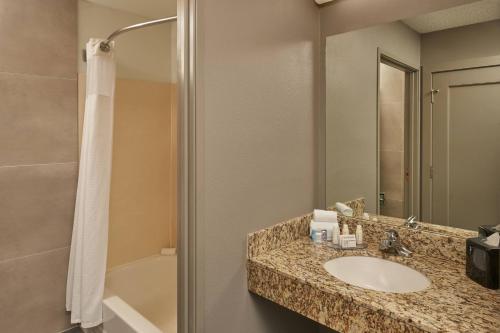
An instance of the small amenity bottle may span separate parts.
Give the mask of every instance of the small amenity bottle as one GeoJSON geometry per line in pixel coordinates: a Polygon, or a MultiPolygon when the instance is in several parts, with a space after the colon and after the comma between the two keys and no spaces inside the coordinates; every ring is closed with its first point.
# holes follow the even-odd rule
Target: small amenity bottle
{"type": "Polygon", "coordinates": [[[332,243],[336,245],[340,244],[339,243],[340,229],[338,223],[336,223],[333,225],[332,234],[332,243]]]}
{"type": "Polygon", "coordinates": [[[342,231],[342,235],[349,235],[349,228],[347,223],[343,223],[342,231]]]}
{"type": "Polygon", "coordinates": [[[321,244],[322,242],[322,231],[320,230],[313,230],[312,235],[312,239],[315,244],[321,244]]]}
{"type": "Polygon", "coordinates": [[[359,245],[363,244],[363,232],[362,227],[359,223],[356,228],[356,234],[355,232],[356,238],[356,244],[359,245]]]}

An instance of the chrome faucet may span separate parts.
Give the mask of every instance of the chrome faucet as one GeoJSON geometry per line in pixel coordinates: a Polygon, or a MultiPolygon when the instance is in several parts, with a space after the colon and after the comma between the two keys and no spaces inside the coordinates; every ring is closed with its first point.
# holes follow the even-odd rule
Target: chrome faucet
{"type": "Polygon", "coordinates": [[[413,229],[418,229],[420,226],[416,220],[416,216],[410,216],[405,222],[403,225],[408,228],[413,229]]]}
{"type": "Polygon", "coordinates": [[[413,252],[409,250],[406,246],[402,244],[400,240],[399,235],[396,230],[390,229],[385,232],[386,238],[381,240],[379,247],[380,251],[390,253],[396,254],[402,256],[409,257],[413,252]]]}

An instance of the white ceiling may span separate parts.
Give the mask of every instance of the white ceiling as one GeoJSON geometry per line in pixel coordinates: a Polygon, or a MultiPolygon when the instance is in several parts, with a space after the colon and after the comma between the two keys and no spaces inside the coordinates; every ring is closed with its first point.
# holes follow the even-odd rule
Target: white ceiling
{"type": "Polygon", "coordinates": [[[403,22],[414,30],[420,33],[425,33],[447,29],[499,19],[500,19],[500,0],[483,0],[464,5],[455,7],[426,14],[412,18],[403,20],[403,22]]]}
{"type": "Polygon", "coordinates": [[[145,17],[154,19],[164,17],[171,16],[175,16],[177,12],[176,9],[177,4],[177,0],[86,0],[93,3],[111,8],[120,10],[139,15],[145,17]]]}

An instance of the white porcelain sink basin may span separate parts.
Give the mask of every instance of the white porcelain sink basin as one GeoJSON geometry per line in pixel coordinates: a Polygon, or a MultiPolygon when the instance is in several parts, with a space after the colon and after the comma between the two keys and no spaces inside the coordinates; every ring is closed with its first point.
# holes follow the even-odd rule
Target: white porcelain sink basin
{"type": "Polygon", "coordinates": [[[323,264],[326,271],[335,277],[346,283],[356,286],[377,291],[400,293],[405,293],[421,291],[430,286],[430,281],[425,275],[413,269],[401,264],[375,257],[357,256],[338,257],[323,264]]]}

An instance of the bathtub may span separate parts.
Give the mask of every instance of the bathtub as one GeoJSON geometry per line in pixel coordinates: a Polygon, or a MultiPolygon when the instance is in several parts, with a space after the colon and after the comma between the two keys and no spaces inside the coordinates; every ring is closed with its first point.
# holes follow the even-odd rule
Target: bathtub
{"type": "Polygon", "coordinates": [[[146,258],[114,268],[107,273],[105,296],[103,302],[103,329],[105,333],[177,333],[177,313],[176,304],[177,291],[176,287],[177,269],[177,255],[159,255],[146,258]]]}

